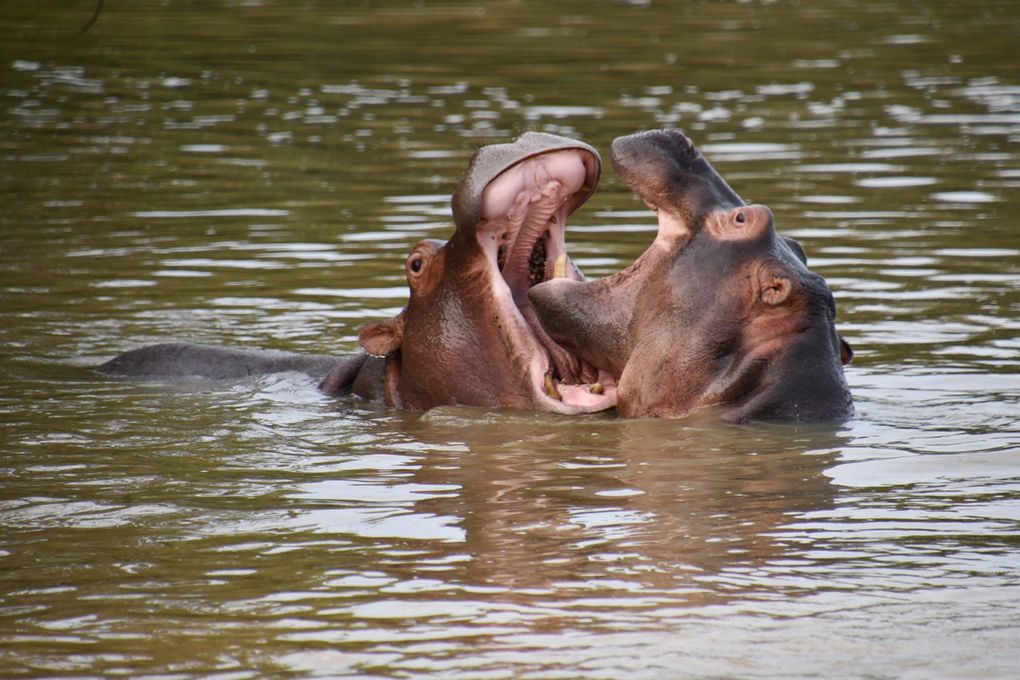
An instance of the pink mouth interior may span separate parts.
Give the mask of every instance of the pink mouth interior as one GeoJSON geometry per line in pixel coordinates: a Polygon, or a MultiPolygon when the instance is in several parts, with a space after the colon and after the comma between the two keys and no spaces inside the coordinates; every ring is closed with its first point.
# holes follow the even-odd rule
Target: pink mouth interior
{"type": "MultiPolygon", "coordinates": [[[[605,379],[602,394],[592,393],[590,385],[563,385],[553,376],[560,399],[549,396],[546,375],[551,373],[549,354],[543,345],[545,335],[527,300],[527,291],[533,285],[552,278],[557,260],[566,254],[565,239],[565,220],[591,191],[594,159],[581,149],[563,149],[528,158],[503,172],[487,186],[483,194],[478,239],[497,274],[492,277],[497,300],[513,310],[530,336],[532,381],[537,392],[546,400],[560,403],[564,409],[549,403],[551,410],[596,411],[612,408],[616,401],[615,384],[605,371],[599,377],[605,379]]],[[[580,279],[572,265],[567,265],[564,275],[580,279]]]]}

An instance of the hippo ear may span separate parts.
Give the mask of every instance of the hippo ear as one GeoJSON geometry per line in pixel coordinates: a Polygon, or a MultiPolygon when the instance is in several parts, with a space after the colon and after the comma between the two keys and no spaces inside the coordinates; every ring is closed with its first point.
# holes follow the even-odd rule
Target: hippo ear
{"type": "Polygon", "coordinates": [[[854,351],[848,342],[840,336],[839,338],[840,346],[840,354],[841,362],[844,366],[850,364],[854,356],[854,351]]]}
{"type": "Polygon", "coordinates": [[[806,253],[801,243],[793,238],[784,236],[780,238],[783,242],[793,253],[800,261],[803,264],[807,265],[807,258],[806,253]]]}
{"type": "Polygon", "coordinates": [[[359,343],[369,354],[378,357],[383,357],[399,349],[402,343],[404,328],[404,314],[402,312],[393,318],[370,324],[362,328],[359,334],[359,343]]]}

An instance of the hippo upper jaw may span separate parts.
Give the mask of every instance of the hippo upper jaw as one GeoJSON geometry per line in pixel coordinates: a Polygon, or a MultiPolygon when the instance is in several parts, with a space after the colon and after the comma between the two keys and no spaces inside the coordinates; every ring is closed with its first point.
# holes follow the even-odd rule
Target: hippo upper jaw
{"type": "Polygon", "coordinates": [[[539,322],[528,298],[531,287],[557,277],[580,281],[582,277],[567,255],[565,241],[565,223],[570,214],[591,193],[598,171],[596,159],[584,149],[568,148],[533,156],[510,167],[490,182],[484,190],[474,237],[484,256],[485,285],[490,289],[498,322],[514,349],[515,361],[524,375],[537,409],[569,413],[602,411],[614,407],[616,402],[615,382],[608,373],[594,371],[550,337],[539,322]]]}

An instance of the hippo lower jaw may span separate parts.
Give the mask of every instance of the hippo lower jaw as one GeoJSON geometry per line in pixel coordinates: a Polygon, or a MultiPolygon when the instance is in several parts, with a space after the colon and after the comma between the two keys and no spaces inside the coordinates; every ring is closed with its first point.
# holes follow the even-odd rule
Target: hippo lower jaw
{"type": "Polygon", "coordinates": [[[535,390],[536,401],[546,410],[565,413],[597,412],[615,408],[617,399],[616,379],[610,373],[585,365],[568,376],[564,364],[578,366],[583,365],[578,357],[550,338],[538,320],[527,298],[527,291],[533,286],[555,278],[580,278],[563,249],[563,228],[559,227],[539,235],[529,259],[531,275],[524,283],[507,281],[504,274],[495,276],[493,289],[520,321],[521,332],[529,334],[528,341],[520,344],[531,350],[527,360],[529,381],[535,390]],[[543,256],[547,251],[542,243],[560,243],[549,250],[560,253],[552,263],[543,256]]]}
{"type": "MultiPolygon", "coordinates": [[[[516,337],[518,364],[526,374],[526,380],[532,391],[532,399],[541,410],[570,414],[604,411],[616,407],[617,392],[615,379],[606,371],[597,371],[594,381],[573,384],[563,381],[551,352],[547,349],[546,344],[551,343],[570,359],[577,361],[575,356],[553,342],[538,324],[530,305],[518,305],[517,300],[525,297],[529,286],[554,278],[552,273],[530,278],[524,283],[507,281],[497,262],[497,253],[487,257],[489,284],[499,307],[505,313],[507,331],[516,337]]],[[[547,268],[539,254],[534,254],[532,271],[542,271],[547,268]]],[[[560,269],[567,267],[568,258],[564,253],[559,256],[560,269]]],[[[539,236],[538,243],[556,239],[547,235],[539,236]]],[[[541,247],[532,246],[532,253],[541,253],[541,247]]]]}
{"type": "Polygon", "coordinates": [[[476,237],[485,255],[486,276],[507,332],[515,338],[519,364],[526,373],[537,406],[545,410],[564,413],[597,412],[616,406],[616,383],[610,374],[594,370],[549,337],[532,308],[527,293],[531,287],[558,276],[580,281],[581,276],[566,254],[565,221],[576,205],[578,195],[590,194],[584,151],[567,149],[527,159],[503,173],[488,186],[485,192],[476,237]]]}

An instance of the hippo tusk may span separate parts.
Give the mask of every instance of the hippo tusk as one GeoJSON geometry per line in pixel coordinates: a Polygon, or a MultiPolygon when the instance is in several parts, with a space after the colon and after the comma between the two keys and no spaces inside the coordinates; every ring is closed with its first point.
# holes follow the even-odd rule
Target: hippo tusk
{"type": "Polygon", "coordinates": [[[558,389],[555,381],[550,371],[545,374],[545,390],[548,396],[559,401],[562,401],[562,397],[558,389]]]}
{"type": "Polygon", "coordinates": [[[553,274],[553,278],[566,278],[567,274],[567,257],[566,253],[561,253],[557,258],[554,264],[553,274]]]}

